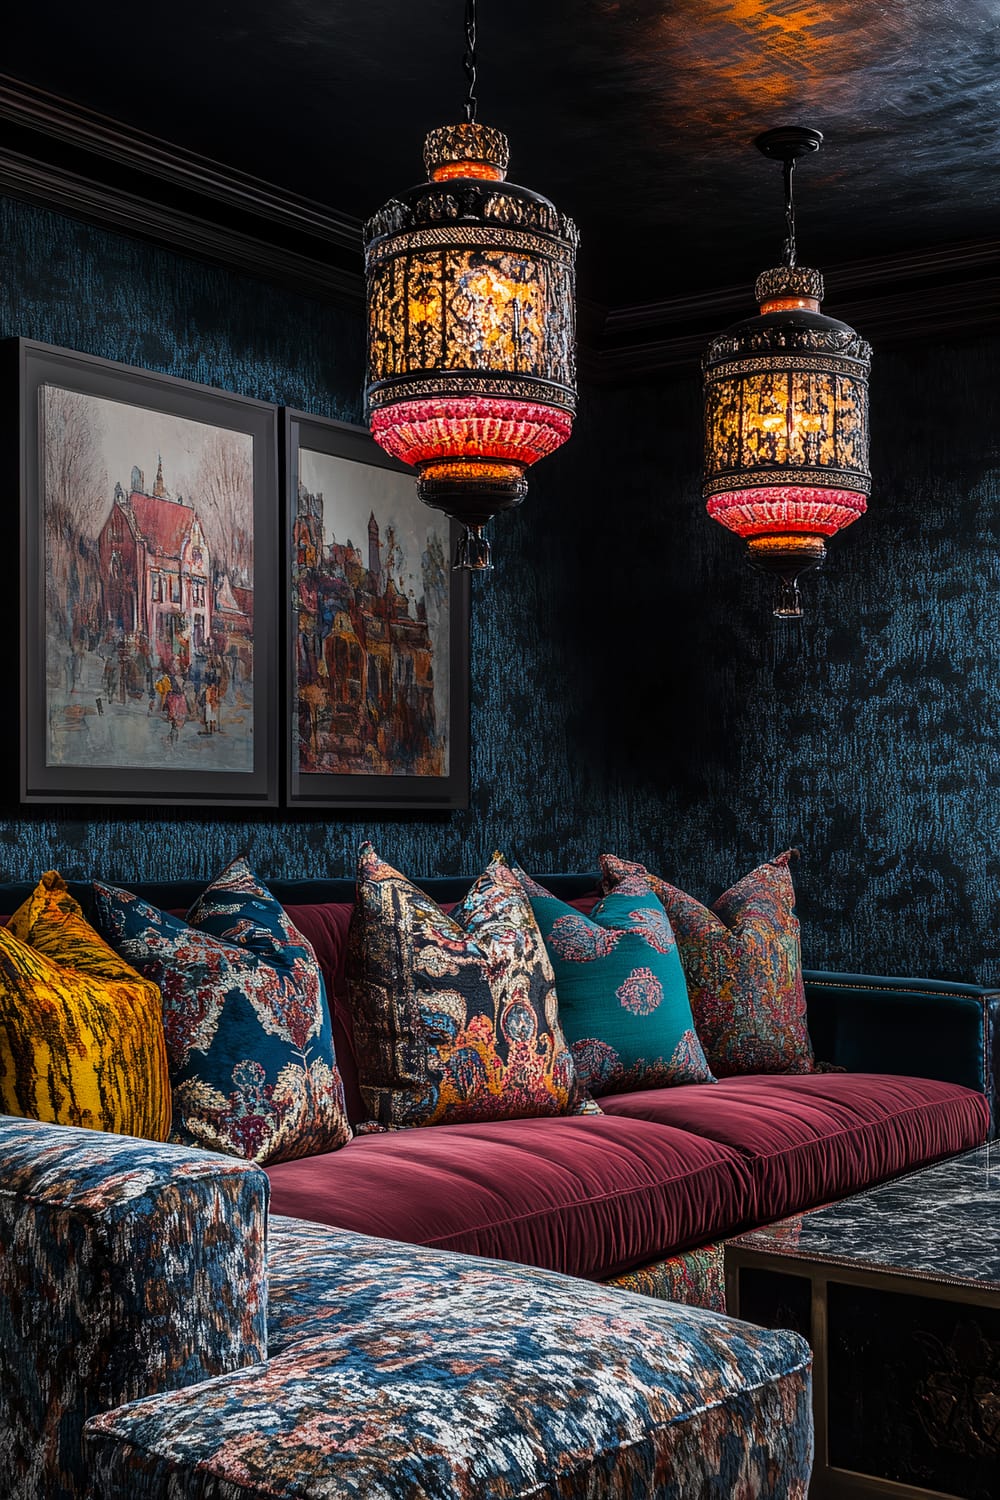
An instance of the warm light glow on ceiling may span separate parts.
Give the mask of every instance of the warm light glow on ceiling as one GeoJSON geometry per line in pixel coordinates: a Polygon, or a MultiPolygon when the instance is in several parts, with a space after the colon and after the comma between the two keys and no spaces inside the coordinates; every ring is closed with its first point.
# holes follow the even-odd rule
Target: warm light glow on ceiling
{"type": "Polygon", "coordinates": [[[768,0],[680,0],[656,20],[656,35],[649,38],[651,60],[669,80],[668,94],[672,109],[680,105],[702,118],[709,98],[715,121],[736,110],[751,115],[772,115],[775,109],[815,101],[817,84],[838,109],[854,112],[859,94],[871,86],[864,69],[900,45],[907,35],[906,6],[875,6],[849,0],[808,0],[788,5],[768,0]],[[706,75],[711,77],[711,94],[703,93],[706,75]]]}

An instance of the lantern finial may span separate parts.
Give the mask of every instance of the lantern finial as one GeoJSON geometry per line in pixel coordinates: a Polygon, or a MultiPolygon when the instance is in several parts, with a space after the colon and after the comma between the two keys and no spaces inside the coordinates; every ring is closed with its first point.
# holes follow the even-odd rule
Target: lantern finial
{"type": "Polygon", "coordinates": [[[506,136],[499,130],[476,123],[465,122],[433,129],[425,139],[423,158],[429,181],[445,181],[455,178],[478,178],[486,180],[503,180],[509,161],[509,145],[506,136]]]}

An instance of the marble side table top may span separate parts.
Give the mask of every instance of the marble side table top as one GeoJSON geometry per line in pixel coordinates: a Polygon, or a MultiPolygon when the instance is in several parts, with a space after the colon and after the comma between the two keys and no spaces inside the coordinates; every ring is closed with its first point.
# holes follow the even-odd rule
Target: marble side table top
{"type": "Polygon", "coordinates": [[[728,1242],[732,1247],[823,1263],[864,1268],[1000,1290],[1000,1140],[865,1191],[833,1205],[743,1234],[728,1242]]]}

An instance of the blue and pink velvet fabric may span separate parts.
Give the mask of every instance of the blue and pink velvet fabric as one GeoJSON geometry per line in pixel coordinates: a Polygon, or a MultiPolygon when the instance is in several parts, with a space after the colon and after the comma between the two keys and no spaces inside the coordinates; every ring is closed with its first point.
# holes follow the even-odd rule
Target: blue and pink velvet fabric
{"type": "Polygon", "coordinates": [[[263,1359],[267,1351],[265,1175],[259,1168],[217,1154],[0,1115],[0,1492],[9,1500],[68,1500],[83,1493],[82,1427],[89,1415],[144,1395],[189,1386],[263,1359]]]}
{"type": "Polygon", "coordinates": [[[608,1500],[747,1493],[765,1500],[804,1500],[812,1458],[809,1350],[798,1337],[528,1269],[389,1242],[271,1216],[264,1265],[267,1183],[260,1170],[222,1156],[0,1117],[0,1190],[4,1252],[0,1264],[0,1430],[4,1434],[6,1500],[208,1500],[295,1496],[302,1500],[395,1500],[417,1493],[443,1500],[600,1495],[608,1500]]]}
{"type": "Polygon", "coordinates": [[[267,1364],[99,1417],[88,1427],[88,1457],[101,1500],[202,1500],[209,1495],[241,1500],[293,1495],[303,1500],[394,1500],[417,1494],[443,1500],[573,1500],[588,1493],[609,1500],[751,1494],[762,1500],[805,1500],[812,1458],[809,1349],[799,1337],[530,1270],[368,1239],[275,1217],[270,1228],[270,1357],[267,1364]]]}

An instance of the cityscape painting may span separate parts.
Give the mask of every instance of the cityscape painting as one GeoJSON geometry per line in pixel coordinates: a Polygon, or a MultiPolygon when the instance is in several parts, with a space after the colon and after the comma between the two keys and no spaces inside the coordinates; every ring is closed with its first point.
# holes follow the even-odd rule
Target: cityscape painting
{"type": "Polygon", "coordinates": [[[468,597],[466,577],[451,572],[452,526],[447,517],[419,503],[411,473],[385,456],[363,429],[288,412],[286,497],[291,608],[288,802],[300,805],[451,807],[466,805],[468,793],[468,597]]]}
{"type": "MultiPolygon", "coordinates": [[[[64,352],[22,345],[26,366],[24,409],[28,434],[23,492],[29,563],[25,585],[26,801],[48,788],[68,800],[117,800],[159,791],[174,801],[274,799],[273,740],[264,711],[274,691],[274,651],[261,634],[257,528],[267,474],[274,516],[274,408],[64,352]]],[[[265,617],[273,621],[275,579],[263,578],[265,617]]],[[[263,555],[274,558],[274,525],[265,520],[272,544],[263,555]]]]}

